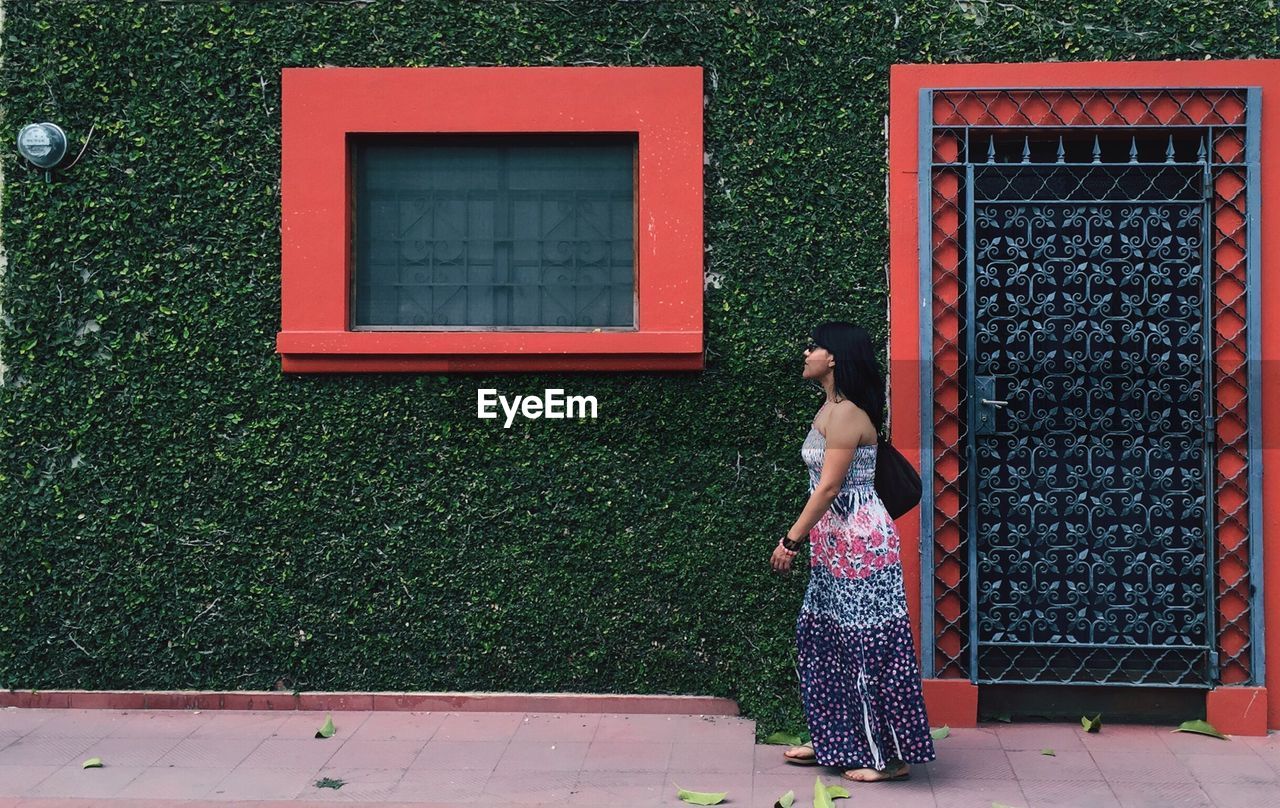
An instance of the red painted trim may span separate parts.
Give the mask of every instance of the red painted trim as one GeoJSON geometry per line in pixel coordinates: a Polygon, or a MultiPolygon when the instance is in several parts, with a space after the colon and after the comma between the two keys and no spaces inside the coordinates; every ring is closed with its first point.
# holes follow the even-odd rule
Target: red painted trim
{"type": "Polygon", "coordinates": [[[1263,687],[1217,687],[1206,694],[1206,720],[1222,733],[1232,735],[1265,736],[1267,732],[1267,716],[1268,706],[1267,689],[1263,687]]]}
{"type": "Polygon", "coordinates": [[[548,68],[287,68],[282,71],[282,311],[277,347],[285,372],[462,369],[471,364],[482,370],[580,370],[637,369],[635,355],[646,355],[642,369],[696,370],[702,368],[703,230],[702,68],[694,67],[548,68]],[[637,223],[637,329],[628,332],[446,331],[353,332],[349,330],[349,275],[348,134],[379,133],[636,133],[638,138],[637,223]],[[370,355],[410,355],[416,362],[368,362],[370,355]]]}
{"type": "Polygon", "coordinates": [[[927,715],[931,726],[976,727],[978,722],[978,709],[979,687],[963,679],[924,679],[922,683],[927,715]]]}
{"type": "MultiPolygon", "coordinates": [[[[918,250],[918,93],[923,88],[1074,87],[1137,87],[1142,88],[1261,87],[1263,96],[1261,130],[1264,141],[1280,139],[1280,60],[1240,60],[1234,61],[921,65],[893,65],[890,75],[889,172],[890,272],[890,379],[895,443],[907,452],[920,444],[919,371],[920,300],[918,250]]],[[[1280,284],[1271,283],[1265,270],[1273,265],[1277,254],[1276,233],[1280,233],[1280,150],[1263,148],[1261,171],[1262,204],[1260,226],[1262,241],[1258,262],[1262,312],[1262,367],[1271,368],[1280,357],[1280,284]]],[[[1266,474],[1263,483],[1264,598],[1266,669],[1266,688],[1280,691],[1280,474],[1266,474]]],[[[1280,458],[1280,373],[1262,374],[1263,466],[1277,468],[1280,458]]],[[[914,558],[920,546],[918,511],[899,522],[903,558],[914,558]]],[[[1267,726],[1280,729],[1280,701],[1269,700],[1267,726]]],[[[913,604],[919,605],[919,570],[907,579],[913,604]]],[[[920,622],[913,616],[913,628],[918,636],[920,622]]]]}
{"type": "Polygon", "coordinates": [[[351,710],[374,711],[525,712],[664,714],[739,716],[738,704],[730,699],[706,696],[654,695],[506,693],[464,693],[456,692],[420,693],[372,692],[293,693],[273,691],[4,691],[0,693],[0,707],[133,710],[351,710]]]}

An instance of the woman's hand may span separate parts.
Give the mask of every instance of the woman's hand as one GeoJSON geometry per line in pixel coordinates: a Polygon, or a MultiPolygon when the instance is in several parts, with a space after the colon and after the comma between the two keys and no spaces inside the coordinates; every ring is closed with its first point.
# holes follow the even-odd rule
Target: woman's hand
{"type": "Polygon", "coordinates": [[[770,560],[770,565],[775,572],[784,573],[790,572],[796,553],[788,551],[779,544],[775,548],[770,560]]]}

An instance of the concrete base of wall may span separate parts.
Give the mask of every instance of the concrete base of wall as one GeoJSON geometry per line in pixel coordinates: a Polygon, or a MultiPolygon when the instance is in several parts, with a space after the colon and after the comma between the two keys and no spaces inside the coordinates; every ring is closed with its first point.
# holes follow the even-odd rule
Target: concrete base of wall
{"type": "Polygon", "coordinates": [[[922,683],[927,713],[931,726],[939,727],[945,724],[951,727],[976,727],[978,716],[978,687],[964,679],[924,679],[922,683]]]}
{"type": "Polygon", "coordinates": [[[739,714],[738,704],[730,699],[704,696],[650,695],[504,693],[403,693],[391,692],[297,693],[270,691],[70,691],[0,691],[0,707],[142,710],[316,710],[494,712],[619,713],[735,716],[739,714]]]}
{"type": "Polygon", "coordinates": [[[1222,733],[1234,735],[1263,736],[1267,735],[1267,689],[1263,687],[1244,687],[1222,686],[1209,691],[1206,697],[1206,720],[1222,733]]]}

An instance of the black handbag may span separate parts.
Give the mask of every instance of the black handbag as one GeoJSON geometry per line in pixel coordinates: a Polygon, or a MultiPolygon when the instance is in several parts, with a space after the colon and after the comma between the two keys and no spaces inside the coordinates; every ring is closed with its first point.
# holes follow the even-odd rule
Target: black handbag
{"type": "Polygon", "coordinates": [[[877,450],[874,486],[877,494],[884,504],[887,511],[891,518],[896,519],[907,513],[920,503],[922,494],[922,481],[920,476],[907,459],[886,440],[879,440],[877,450]]]}

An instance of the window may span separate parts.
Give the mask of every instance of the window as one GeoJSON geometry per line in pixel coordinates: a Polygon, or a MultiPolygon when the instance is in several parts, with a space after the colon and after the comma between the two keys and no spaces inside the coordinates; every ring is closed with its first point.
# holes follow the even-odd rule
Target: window
{"type": "Polygon", "coordinates": [[[353,329],[398,328],[634,328],[634,137],[471,136],[463,138],[362,138],[354,142],[356,212],[353,329]]]}
{"type": "Polygon", "coordinates": [[[283,71],[282,160],[282,326],[276,342],[285,372],[415,372],[521,370],[696,370],[702,367],[702,79],[701,68],[292,68],[283,71]]]}

